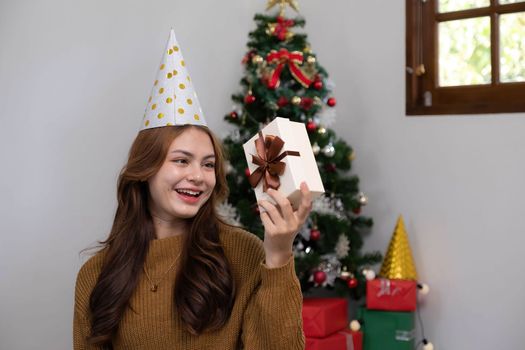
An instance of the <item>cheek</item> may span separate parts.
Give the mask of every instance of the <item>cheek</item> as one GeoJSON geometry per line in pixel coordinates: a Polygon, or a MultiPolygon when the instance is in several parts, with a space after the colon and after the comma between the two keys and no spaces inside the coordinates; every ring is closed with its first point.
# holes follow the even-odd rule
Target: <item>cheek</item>
{"type": "Polygon", "coordinates": [[[207,183],[210,191],[211,193],[214,189],[216,185],[216,179],[214,173],[208,180],[207,183]]]}

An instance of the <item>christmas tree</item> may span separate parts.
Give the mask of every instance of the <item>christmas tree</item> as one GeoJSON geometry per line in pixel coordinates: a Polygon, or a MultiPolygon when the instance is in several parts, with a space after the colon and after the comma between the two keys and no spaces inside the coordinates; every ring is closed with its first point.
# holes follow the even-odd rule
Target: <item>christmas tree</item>
{"type": "Polygon", "coordinates": [[[276,116],[288,118],[292,121],[305,123],[323,182],[326,194],[314,202],[313,209],[309,219],[294,242],[295,264],[303,293],[314,287],[336,288],[338,292],[358,298],[364,295],[367,267],[380,261],[382,256],[377,252],[364,254],[360,252],[363,244],[363,236],[373,224],[372,219],[361,215],[361,208],[367,204],[367,198],[359,189],[359,178],[349,173],[355,155],[352,148],[329,128],[334,122],[336,101],[332,94],[333,84],[328,78],[328,74],[318,62],[307,40],[306,34],[295,32],[299,28],[304,27],[305,21],[302,17],[290,18],[285,17],[286,5],[298,10],[297,2],[293,0],[269,0],[268,10],[272,10],[278,4],[280,8],[279,13],[274,15],[255,14],[256,29],[249,33],[248,51],[242,61],[246,73],[240,82],[242,91],[232,96],[235,106],[225,119],[236,127],[223,141],[229,157],[228,176],[230,191],[229,203],[224,204],[220,210],[231,223],[240,225],[262,238],[264,233],[254,194],[248,181],[249,174],[242,145],[276,116]]]}

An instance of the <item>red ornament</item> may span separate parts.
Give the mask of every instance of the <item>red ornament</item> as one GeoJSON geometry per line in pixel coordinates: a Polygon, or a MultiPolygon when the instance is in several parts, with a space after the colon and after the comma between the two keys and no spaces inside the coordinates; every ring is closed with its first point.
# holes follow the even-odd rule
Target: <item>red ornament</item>
{"type": "Polygon", "coordinates": [[[329,98],[327,101],[327,105],[331,107],[334,107],[336,104],[336,99],[332,97],[333,98],[329,98]]]}
{"type": "Polygon", "coordinates": [[[250,172],[249,168],[245,168],[245,173],[246,177],[249,177],[250,176],[250,172]]]}
{"type": "Polygon", "coordinates": [[[249,94],[245,96],[244,101],[247,104],[252,104],[256,99],[254,95],[250,94],[249,94]]]}
{"type": "Polygon", "coordinates": [[[318,90],[321,90],[323,86],[323,82],[320,80],[316,80],[313,84],[314,88],[318,90]]]}
{"type": "Polygon", "coordinates": [[[315,283],[317,284],[321,284],[325,281],[327,277],[325,272],[323,271],[318,271],[320,270],[316,271],[315,270],[313,278],[315,283]]]}
{"type": "Polygon", "coordinates": [[[277,102],[277,105],[281,108],[286,106],[286,104],[287,106],[289,102],[288,100],[285,96],[281,96],[281,98],[280,96],[277,102]]]}
{"type": "Polygon", "coordinates": [[[352,208],[352,212],[357,215],[359,215],[361,212],[361,207],[357,207],[353,209],[352,208]]]}
{"type": "Polygon", "coordinates": [[[329,172],[335,172],[336,170],[337,169],[335,164],[333,163],[329,163],[325,165],[325,169],[329,172]]]}
{"type": "Polygon", "coordinates": [[[318,241],[320,239],[321,235],[320,231],[317,229],[312,229],[310,232],[310,240],[314,241],[318,241]]]}
{"type": "Polygon", "coordinates": [[[309,97],[303,97],[301,100],[300,106],[305,110],[308,110],[312,107],[313,103],[313,99],[309,97]]]}
{"type": "Polygon", "coordinates": [[[358,283],[358,280],[355,278],[350,278],[347,282],[347,284],[349,288],[353,288],[357,287],[358,283]]]}
{"type": "Polygon", "coordinates": [[[307,131],[311,133],[315,132],[317,128],[317,126],[314,121],[311,120],[307,122],[306,127],[307,131]]]}
{"type": "Polygon", "coordinates": [[[245,64],[249,62],[255,54],[255,52],[256,51],[252,50],[247,53],[246,54],[243,58],[242,60],[242,64],[245,64]]]}
{"type": "Polygon", "coordinates": [[[230,118],[233,119],[237,119],[238,117],[238,116],[237,112],[233,111],[230,113],[230,118]]]}

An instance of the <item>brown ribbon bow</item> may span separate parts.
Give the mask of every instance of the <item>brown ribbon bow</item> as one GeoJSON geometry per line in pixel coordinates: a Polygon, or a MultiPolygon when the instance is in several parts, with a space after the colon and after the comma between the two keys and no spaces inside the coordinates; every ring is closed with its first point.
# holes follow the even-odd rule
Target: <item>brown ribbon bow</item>
{"type": "Polygon", "coordinates": [[[259,137],[255,141],[257,155],[252,155],[252,163],[258,165],[258,167],[249,177],[249,182],[254,189],[263,178],[263,191],[266,192],[268,188],[272,188],[276,190],[280,187],[280,181],[279,176],[283,174],[285,169],[285,163],[280,160],[287,156],[300,156],[300,153],[296,151],[286,151],[281,154],[279,154],[284,144],[283,140],[277,136],[267,135],[264,137],[261,131],[258,132],[259,137]]]}

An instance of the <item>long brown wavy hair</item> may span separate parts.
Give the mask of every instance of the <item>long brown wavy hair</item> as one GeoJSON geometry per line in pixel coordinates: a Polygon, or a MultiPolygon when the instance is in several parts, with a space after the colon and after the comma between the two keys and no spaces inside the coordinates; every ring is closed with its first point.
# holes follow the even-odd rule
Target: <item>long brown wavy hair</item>
{"type": "Polygon", "coordinates": [[[216,183],[212,195],[193,218],[188,219],[190,230],[184,236],[179,268],[177,274],[174,295],[176,308],[187,331],[196,336],[206,330],[215,330],[221,328],[229,319],[233,305],[235,289],[231,270],[219,240],[219,223],[225,224],[217,217],[216,206],[228,196],[228,190],[224,166],[224,153],[220,142],[207,127],[185,125],[155,128],[143,130],[138,134],[131,147],[127,163],[123,168],[118,179],[117,193],[118,205],[109,237],[100,243],[105,256],[101,272],[90,297],[91,325],[91,333],[87,340],[91,344],[101,346],[105,349],[112,349],[111,340],[117,331],[121,320],[139,280],[150,242],[156,238],[151,214],[148,208],[149,192],[147,179],[156,174],[164,162],[171,143],[188,128],[197,128],[209,134],[215,153],[215,166],[216,183]]]}

